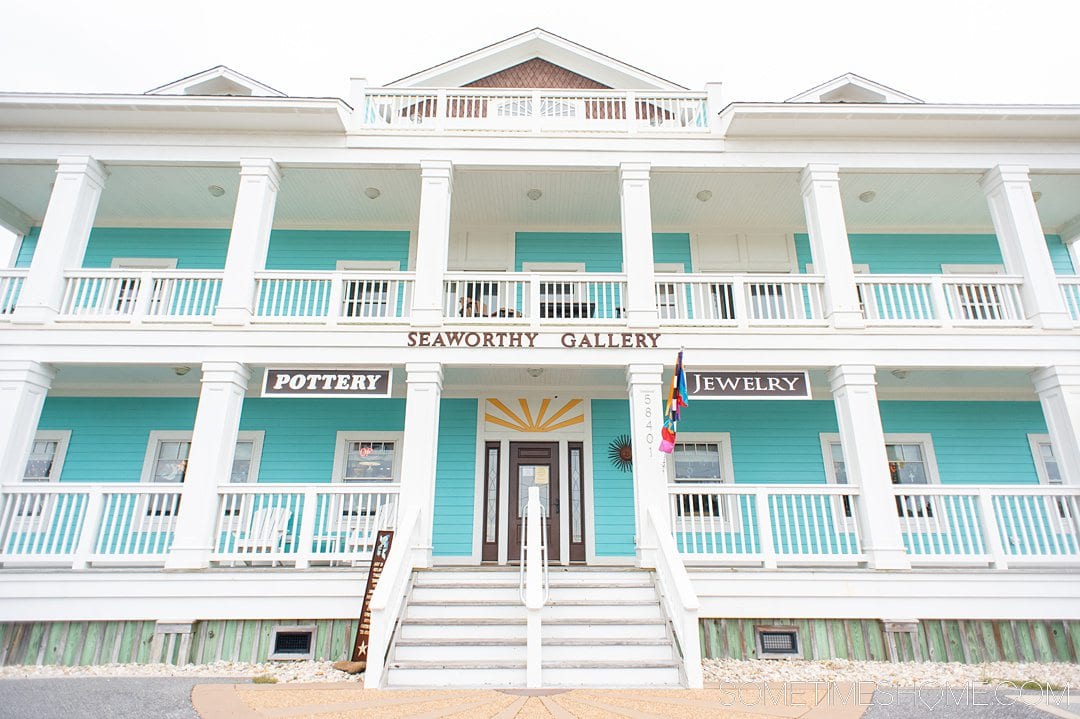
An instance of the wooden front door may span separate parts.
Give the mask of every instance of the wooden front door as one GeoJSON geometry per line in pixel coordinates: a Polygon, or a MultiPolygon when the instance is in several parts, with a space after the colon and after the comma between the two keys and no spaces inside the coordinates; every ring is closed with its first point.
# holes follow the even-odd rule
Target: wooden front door
{"type": "Polygon", "coordinates": [[[540,498],[547,511],[548,557],[551,562],[558,562],[560,541],[559,532],[560,519],[559,502],[559,454],[557,442],[511,442],[509,446],[509,507],[508,560],[520,561],[523,522],[523,511],[528,499],[528,489],[536,485],[540,491],[540,498]]]}

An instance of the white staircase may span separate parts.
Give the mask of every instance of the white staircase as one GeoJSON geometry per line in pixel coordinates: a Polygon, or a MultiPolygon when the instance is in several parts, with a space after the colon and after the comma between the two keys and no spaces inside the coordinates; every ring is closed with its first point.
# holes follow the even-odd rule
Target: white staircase
{"type": "MultiPolygon", "coordinates": [[[[526,683],[526,611],[519,592],[519,570],[515,567],[478,567],[462,569],[438,568],[417,571],[387,662],[387,687],[524,687],[526,683]]],[[[544,687],[682,687],[681,664],[650,572],[636,569],[580,568],[551,567],[550,572],[550,602],[542,609],[542,683],[544,687]]]]}

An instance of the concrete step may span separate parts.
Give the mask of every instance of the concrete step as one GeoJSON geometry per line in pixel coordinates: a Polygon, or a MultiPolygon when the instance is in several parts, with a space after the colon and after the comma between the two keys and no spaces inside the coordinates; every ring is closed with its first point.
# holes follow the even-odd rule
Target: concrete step
{"type": "MultiPolygon", "coordinates": [[[[521,603],[520,591],[518,583],[507,585],[499,583],[481,584],[459,586],[432,584],[415,585],[410,598],[410,602],[481,601],[500,601],[521,603]]],[[[638,584],[618,583],[613,586],[605,583],[589,583],[580,585],[557,585],[551,587],[549,596],[552,602],[559,602],[577,600],[610,601],[614,603],[627,600],[658,601],[655,589],[651,584],[638,584]]]]}
{"type": "Polygon", "coordinates": [[[500,600],[470,600],[449,599],[442,601],[410,601],[406,607],[405,619],[462,619],[485,618],[493,619],[512,618],[524,619],[527,611],[520,600],[512,602],[500,600]]]}
{"type": "Polygon", "coordinates": [[[388,664],[387,671],[387,686],[393,688],[426,687],[444,688],[450,686],[458,688],[507,687],[524,687],[526,680],[526,667],[524,661],[395,661],[388,664]]]}
{"type": "Polygon", "coordinates": [[[653,662],[626,660],[627,661],[587,662],[545,662],[542,671],[542,682],[544,687],[580,687],[603,688],[634,687],[663,688],[676,688],[681,686],[681,681],[679,665],[674,660],[653,662]]]}
{"type": "Polygon", "coordinates": [[[673,657],[673,649],[668,639],[644,639],[623,638],[619,639],[555,639],[544,641],[542,645],[542,657],[545,664],[556,662],[595,661],[601,662],[626,660],[630,658],[641,661],[656,662],[670,661],[673,657]]]}
{"type": "Polygon", "coordinates": [[[513,619],[483,621],[479,620],[468,620],[452,621],[436,618],[404,620],[400,627],[400,639],[424,640],[429,639],[449,639],[464,640],[475,639],[526,640],[526,621],[513,619]]]}
{"type": "Polygon", "coordinates": [[[631,621],[610,619],[576,620],[570,619],[544,621],[541,626],[542,642],[559,639],[615,639],[626,638],[649,639],[668,639],[666,622],[658,618],[649,620],[635,620],[631,621]]]}
{"type": "Polygon", "coordinates": [[[545,606],[542,612],[543,621],[566,619],[593,620],[599,618],[624,620],[639,619],[661,619],[663,615],[658,600],[654,597],[650,599],[604,600],[581,600],[577,599],[554,601],[545,606]]]}
{"type": "Polygon", "coordinates": [[[402,639],[397,642],[393,655],[395,661],[421,661],[436,662],[441,661],[508,662],[524,662],[526,658],[526,639],[456,639],[402,639]]]}

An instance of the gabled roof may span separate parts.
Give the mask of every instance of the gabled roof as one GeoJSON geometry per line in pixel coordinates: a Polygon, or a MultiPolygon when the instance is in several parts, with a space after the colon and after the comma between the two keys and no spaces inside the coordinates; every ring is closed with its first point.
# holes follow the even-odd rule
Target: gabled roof
{"type": "Polygon", "coordinates": [[[198,73],[182,78],[162,86],[149,90],[144,94],[153,95],[222,95],[247,96],[288,97],[284,93],[227,67],[220,65],[198,73]]]}
{"type": "Polygon", "coordinates": [[[819,103],[920,103],[924,101],[853,73],[847,73],[785,100],[790,103],[802,102],[819,103]]]}
{"type": "Polygon", "coordinates": [[[535,58],[540,58],[569,71],[616,89],[675,90],[687,90],[684,87],[539,28],[536,28],[391,82],[385,86],[391,88],[430,87],[459,87],[535,58]]]}

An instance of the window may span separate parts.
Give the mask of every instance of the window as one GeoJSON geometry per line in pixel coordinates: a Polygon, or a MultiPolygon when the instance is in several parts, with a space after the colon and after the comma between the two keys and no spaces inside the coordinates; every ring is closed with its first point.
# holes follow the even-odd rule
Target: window
{"type": "Polygon", "coordinates": [[[676,443],[672,461],[667,462],[669,480],[680,493],[676,506],[676,514],[680,517],[718,517],[732,521],[737,515],[736,508],[727,506],[738,498],[733,495],[721,495],[704,488],[696,492],[691,485],[729,483],[733,481],[733,472],[730,448],[730,435],[726,433],[682,433],[676,443]]]}
{"type": "Polygon", "coordinates": [[[399,453],[400,435],[389,433],[377,433],[339,432],[337,438],[333,477],[333,481],[347,483],[384,482],[385,483],[398,481],[400,465],[399,453]]]}
{"type": "MultiPolygon", "coordinates": [[[[999,285],[976,280],[970,281],[955,280],[955,284],[945,285],[949,302],[953,309],[954,319],[973,320],[994,320],[1011,319],[1006,302],[999,285]]],[[[942,274],[959,275],[992,275],[1004,273],[1004,267],[999,265],[956,264],[942,264],[942,274]]]]}
{"type": "MultiPolygon", "coordinates": [[[[396,313],[397,296],[391,290],[397,283],[388,279],[352,279],[345,277],[342,296],[342,313],[343,317],[382,318],[393,317],[396,313]]],[[[378,272],[399,271],[400,263],[393,261],[338,261],[335,268],[339,271],[355,271],[378,272]]]]}
{"type": "Polygon", "coordinates": [[[684,271],[684,265],[680,263],[655,263],[654,268],[657,276],[656,289],[656,295],[658,312],[661,319],[691,319],[683,316],[686,312],[686,300],[684,296],[680,296],[680,290],[686,292],[686,287],[675,282],[669,282],[661,275],[680,273],[684,271]]]}
{"type": "Polygon", "coordinates": [[[27,464],[24,471],[23,482],[50,482],[59,480],[71,433],[68,429],[58,431],[38,431],[34,438],[27,464]]]}
{"type": "MultiPolygon", "coordinates": [[[[192,433],[184,431],[152,431],[146,454],[141,481],[159,483],[182,483],[185,478],[191,446],[192,433]]],[[[238,435],[229,483],[244,483],[256,481],[264,433],[260,431],[240,431],[238,435]]]]}
{"type": "MultiPolygon", "coordinates": [[[[1045,434],[1029,434],[1028,436],[1037,475],[1041,484],[1059,487],[1064,484],[1060,468],[1049,435],[1045,434]]],[[[1069,497],[1059,496],[1053,499],[1057,503],[1059,516],[1065,518],[1072,516],[1069,505],[1069,497]]]]}
{"type": "MultiPolygon", "coordinates": [[[[885,434],[886,454],[891,482],[895,485],[925,485],[939,482],[930,434],[885,434]]],[[[828,481],[837,484],[849,484],[845,459],[838,435],[822,435],[823,453],[828,481]]],[[[896,496],[897,513],[901,517],[933,517],[932,501],[926,496],[896,496]]],[[[852,517],[849,499],[844,497],[845,516],[852,517]]]]}
{"type": "MultiPolygon", "coordinates": [[[[595,316],[595,301],[590,301],[583,291],[584,283],[571,280],[543,282],[539,283],[540,318],[586,318],[595,316]]],[[[537,263],[525,262],[522,266],[523,272],[535,272],[584,273],[586,268],[584,263],[537,263]]]]}
{"type": "MultiPolygon", "coordinates": [[[[118,278],[115,290],[115,311],[120,314],[131,314],[134,310],[141,280],[138,276],[129,278],[118,278]]],[[[117,269],[147,270],[152,269],[176,269],[178,258],[112,258],[111,267],[117,269]]],[[[151,289],[153,297],[158,297],[157,287],[151,289]]],[[[151,315],[155,313],[151,307],[151,315]]]]}

